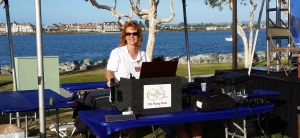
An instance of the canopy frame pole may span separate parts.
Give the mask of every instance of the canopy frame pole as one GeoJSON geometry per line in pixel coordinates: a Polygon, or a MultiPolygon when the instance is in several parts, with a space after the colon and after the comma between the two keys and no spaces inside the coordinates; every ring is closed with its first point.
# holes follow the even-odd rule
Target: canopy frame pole
{"type": "Polygon", "coordinates": [[[38,85],[39,103],[39,108],[40,130],[40,138],[46,138],[46,134],[45,127],[46,129],[45,120],[45,113],[44,94],[44,73],[43,54],[42,35],[42,30],[41,11],[41,0],[35,0],[35,8],[36,26],[36,41],[37,55],[38,73],[37,75],[38,79],[38,85]]]}
{"type": "Polygon", "coordinates": [[[257,28],[254,41],[253,48],[251,54],[251,58],[249,59],[251,59],[249,64],[248,67],[249,65],[248,73],[249,77],[251,73],[253,59],[256,47],[256,45],[258,34],[260,27],[261,18],[263,10],[263,8],[265,0],[262,0],[261,4],[261,8],[260,9],[258,21],[257,25],[258,29],[257,28]]]}
{"type": "Polygon", "coordinates": [[[186,12],[186,1],[184,0],[182,0],[183,10],[184,19],[185,33],[186,50],[187,59],[188,71],[188,78],[189,82],[192,82],[191,77],[191,72],[190,61],[189,46],[188,35],[188,31],[186,12]]]}
{"type": "MultiPolygon", "coordinates": [[[[13,80],[13,91],[17,91],[18,90],[17,87],[17,81],[15,68],[14,55],[13,43],[12,39],[11,24],[10,20],[9,5],[8,0],[4,0],[6,13],[7,29],[7,33],[9,45],[10,52],[11,68],[13,80]]],[[[19,112],[16,112],[17,124],[18,127],[20,127],[20,119],[19,119],[20,117],[19,112]]]]}

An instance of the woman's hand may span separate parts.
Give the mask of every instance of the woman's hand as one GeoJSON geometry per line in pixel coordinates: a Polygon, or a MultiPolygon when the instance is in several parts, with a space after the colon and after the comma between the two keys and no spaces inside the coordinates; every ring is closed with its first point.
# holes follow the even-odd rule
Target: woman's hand
{"type": "Polygon", "coordinates": [[[106,74],[105,74],[107,81],[107,86],[110,87],[111,87],[111,78],[113,78],[113,72],[109,70],[106,70],[106,74]]]}
{"type": "Polygon", "coordinates": [[[111,83],[109,79],[107,82],[107,86],[110,87],[111,87],[111,83]]]}

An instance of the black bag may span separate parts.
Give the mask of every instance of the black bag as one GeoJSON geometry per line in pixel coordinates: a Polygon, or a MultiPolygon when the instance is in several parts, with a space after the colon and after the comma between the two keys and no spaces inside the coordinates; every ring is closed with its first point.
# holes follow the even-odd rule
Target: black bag
{"type": "Polygon", "coordinates": [[[76,101],[78,105],[77,106],[74,110],[73,113],[73,117],[75,120],[74,124],[79,133],[82,134],[89,133],[90,136],[96,136],[96,135],[82,119],[78,116],[78,112],[80,111],[87,110],[93,110],[97,109],[97,104],[95,99],[91,94],[90,96],[90,92],[85,92],[83,93],[79,93],[75,100],[76,101]]]}
{"type": "Polygon", "coordinates": [[[251,81],[250,76],[246,73],[231,72],[227,71],[215,71],[215,75],[214,76],[215,80],[214,82],[219,84],[232,85],[238,85],[251,81]]]}
{"type": "Polygon", "coordinates": [[[245,91],[246,92],[251,92],[252,90],[252,86],[250,77],[247,73],[243,73],[224,71],[215,71],[215,73],[214,78],[215,78],[213,86],[214,86],[214,91],[217,92],[221,92],[225,93],[232,92],[235,90],[237,92],[245,91]]]}
{"type": "Polygon", "coordinates": [[[195,110],[206,111],[210,111],[226,109],[231,109],[236,107],[236,101],[228,95],[220,93],[215,93],[208,92],[206,93],[196,94],[191,97],[192,108],[195,110]]]}

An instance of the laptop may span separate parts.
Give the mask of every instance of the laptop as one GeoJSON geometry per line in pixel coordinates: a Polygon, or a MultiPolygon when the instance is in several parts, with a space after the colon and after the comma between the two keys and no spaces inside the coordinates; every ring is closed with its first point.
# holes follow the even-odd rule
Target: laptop
{"type": "Polygon", "coordinates": [[[178,63],[178,61],[154,61],[152,62],[143,62],[141,68],[140,75],[140,79],[146,78],[150,78],[167,77],[172,77],[176,76],[177,67],[178,63]]]}

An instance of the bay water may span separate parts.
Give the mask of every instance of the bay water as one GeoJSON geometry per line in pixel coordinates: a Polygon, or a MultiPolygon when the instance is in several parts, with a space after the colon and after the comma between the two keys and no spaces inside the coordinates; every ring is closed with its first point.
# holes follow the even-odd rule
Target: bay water
{"type": "MultiPolygon", "coordinates": [[[[119,42],[120,33],[105,33],[101,34],[66,34],[44,35],[42,36],[43,42],[43,56],[59,56],[59,62],[74,61],[80,61],[89,58],[93,61],[104,59],[108,59],[111,51],[118,46],[119,42]]],[[[232,31],[207,31],[203,32],[188,32],[188,38],[189,50],[190,56],[195,56],[200,54],[213,53],[221,54],[222,53],[232,53],[232,42],[225,41],[225,38],[232,36],[232,31]]],[[[186,56],[186,49],[185,32],[157,32],[153,56],[162,56],[169,57],[186,56]]],[[[14,35],[12,38],[13,51],[15,57],[21,57],[36,56],[36,35],[14,35]]],[[[10,65],[10,50],[7,36],[0,36],[0,66],[6,65],[10,65]]],[[[256,47],[255,51],[266,51],[266,30],[260,30],[256,44],[256,47]]],[[[244,46],[240,36],[238,36],[237,52],[244,52],[244,46]]],[[[145,32],[143,35],[143,39],[142,50],[145,50],[149,33],[145,32]]],[[[245,34],[249,35],[248,30],[245,34]]],[[[255,30],[254,35],[255,37],[255,30]]]]}

